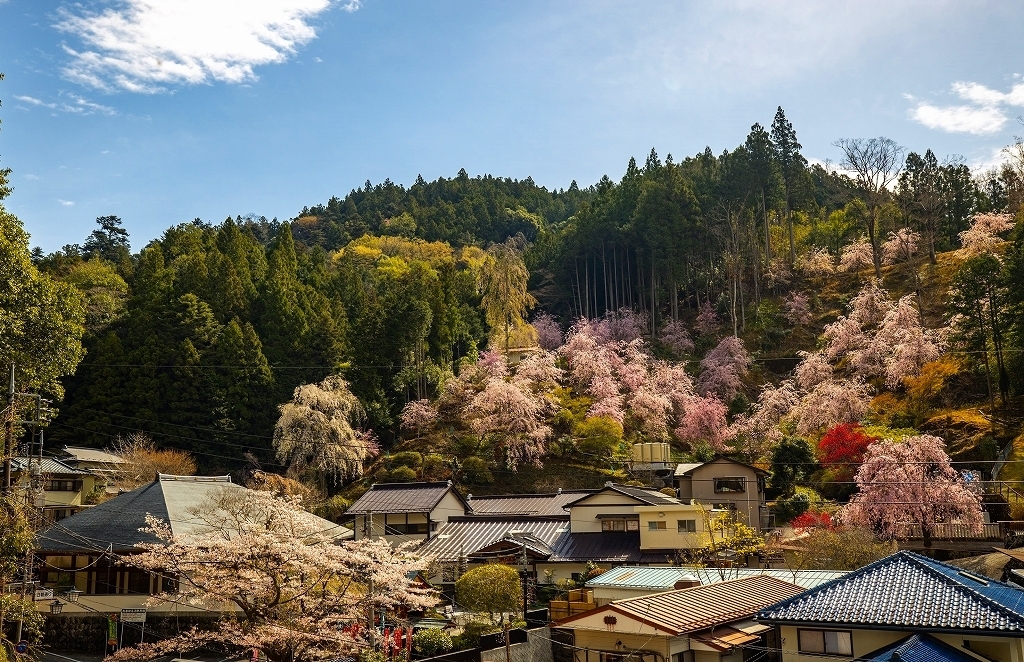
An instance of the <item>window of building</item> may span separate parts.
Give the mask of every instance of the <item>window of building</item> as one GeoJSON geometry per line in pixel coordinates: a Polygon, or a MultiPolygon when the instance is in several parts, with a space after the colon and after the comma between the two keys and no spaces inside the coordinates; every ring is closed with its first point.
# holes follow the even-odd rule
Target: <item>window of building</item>
{"type": "Polygon", "coordinates": [[[82,481],[70,480],[51,480],[44,483],[44,490],[52,492],[79,492],[82,488],[82,481]]]}
{"type": "Polygon", "coordinates": [[[602,522],[602,531],[607,532],[613,532],[630,531],[632,532],[639,531],[639,521],[634,519],[629,520],[615,519],[604,519],[602,522]]]}
{"type": "Polygon", "coordinates": [[[799,629],[798,634],[799,652],[851,657],[853,656],[851,631],[799,629]]]}
{"type": "Polygon", "coordinates": [[[667,523],[664,521],[651,521],[647,523],[650,531],[667,530],[667,523]]]}
{"type": "Polygon", "coordinates": [[[744,477],[724,477],[714,479],[714,489],[715,493],[741,493],[745,492],[745,481],[744,477]]]}
{"type": "Polygon", "coordinates": [[[685,520],[677,520],[677,531],[680,533],[695,533],[697,529],[695,519],[687,519],[685,520]]]}
{"type": "Polygon", "coordinates": [[[132,594],[140,594],[147,595],[151,593],[151,576],[149,572],[141,571],[132,569],[127,572],[127,593],[132,594]]]}
{"type": "Polygon", "coordinates": [[[406,535],[413,534],[428,534],[428,523],[423,522],[421,523],[413,523],[391,524],[387,525],[388,529],[387,533],[390,534],[406,535]]]}

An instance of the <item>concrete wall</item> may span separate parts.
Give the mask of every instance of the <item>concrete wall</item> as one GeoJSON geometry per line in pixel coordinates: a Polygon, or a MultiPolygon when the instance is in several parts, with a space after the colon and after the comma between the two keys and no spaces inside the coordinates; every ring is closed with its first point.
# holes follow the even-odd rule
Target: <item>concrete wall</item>
{"type": "Polygon", "coordinates": [[[635,507],[641,503],[636,500],[614,492],[604,492],[595,494],[587,498],[584,503],[570,508],[570,529],[573,533],[592,532],[602,532],[602,525],[598,515],[620,515],[632,518],[636,517],[635,507]]]}
{"type": "Polygon", "coordinates": [[[640,549],[645,550],[666,550],[701,548],[705,542],[703,512],[698,506],[683,505],[646,506],[634,507],[640,518],[640,549]],[[678,520],[694,520],[696,525],[696,533],[678,533],[678,520]],[[665,522],[665,530],[650,530],[649,522],[665,522]]]}
{"type": "Polygon", "coordinates": [[[749,467],[726,461],[708,463],[693,470],[691,478],[676,478],[681,500],[695,499],[706,504],[733,503],[738,512],[743,514],[744,522],[759,529],[760,507],[763,501],[763,494],[760,490],[760,485],[757,472],[749,467]],[[715,478],[743,477],[746,491],[740,493],[733,492],[723,493],[715,493],[715,478]]]}
{"type": "MultiPolygon", "coordinates": [[[[549,627],[527,630],[528,641],[524,643],[511,644],[510,649],[511,662],[553,662],[551,635],[549,627]]],[[[494,649],[481,651],[480,656],[481,662],[506,662],[506,650],[504,646],[494,649]]]]}

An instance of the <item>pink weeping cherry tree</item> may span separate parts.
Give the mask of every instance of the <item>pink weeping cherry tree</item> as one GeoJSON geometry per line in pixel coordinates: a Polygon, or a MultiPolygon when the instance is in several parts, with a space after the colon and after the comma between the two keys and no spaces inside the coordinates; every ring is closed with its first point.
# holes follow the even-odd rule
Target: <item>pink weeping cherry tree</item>
{"type": "Polygon", "coordinates": [[[924,546],[930,547],[938,524],[960,523],[977,532],[984,523],[980,495],[951,464],[942,439],[929,435],[919,435],[900,440],[885,439],[869,446],[856,476],[858,491],[842,511],[843,523],[869,528],[882,537],[891,539],[906,535],[908,525],[919,527],[924,546]]]}
{"type": "Polygon", "coordinates": [[[706,354],[700,363],[700,371],[696,385],[697,392],[702,395],[714,394],[724,401],[729,401],[742,389],[743,381],[753,360],[738,337],[728,336],[706,354]]]}

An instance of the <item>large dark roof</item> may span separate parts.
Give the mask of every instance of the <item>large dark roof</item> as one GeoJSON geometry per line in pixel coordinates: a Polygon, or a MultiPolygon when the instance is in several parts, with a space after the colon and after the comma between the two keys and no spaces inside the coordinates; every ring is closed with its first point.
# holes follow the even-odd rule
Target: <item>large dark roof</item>
{"type": "Polygon", "coordinates": [[[604,492],[611,491],[629,497],[646,505],[659,505],[680,504],[679,500],[657,491],[651,489],[621,485],[608,482],[601,490],[595,490],[576,499],[568,503],[567,508],[582,503],[592,496],[604,492]]]}
{"type": "Polygon", "coordinates": [[[982,631],[992,634],[1024,632],[1024,590],[972,574],[955,567],[906,551],[901,551],[851,573],[768,608],[758,614],[758,619],[770,623],[807,623],[837,625],[852,627],[887,627],[924,631],[982,631]]]}
{"type": "Polygon", "coordinates": [[[864,662],[978,662],[975,658],[954,647],[926,634],[914,634],[875,651],[858,659],[864,662]]]}
{"type": "Polygon", "coordinates": [[[534,515],[538,516],[567,515],[566,505],[580,498],[593,492],[592,490],[577,490],[546,494],[500,495],[474,496],[467,499],[472,509],[472,515],[534,515]]]}
{"type": "Polygon", "coordinates": [[[376,483],[349,507],[345,514],[352,515],[422,512],[431,512],[450,490],[465,504],[465,500],[453,487],[450,481],[436,482],[390,483],[376,483]]]}
{"type": "Polygon", "coordinates": [[[613,532],[571,533],[567,532],[556,541],[550,561],[565,562],[584,562],[591,561],[599,563],[665,563],[667,559],[666,554],[645,552],[640,549],[640,532],[613,532]]]}

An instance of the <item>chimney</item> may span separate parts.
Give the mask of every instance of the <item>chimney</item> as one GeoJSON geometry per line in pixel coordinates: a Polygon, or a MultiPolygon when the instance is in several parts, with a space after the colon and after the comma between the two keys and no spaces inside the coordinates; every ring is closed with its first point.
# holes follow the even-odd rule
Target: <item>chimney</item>
{"type": "Polygon", "coordinates": [[[686,579],[681,579],[675,582],[673,586],[673,590],[684,589],[699,586],[701,583],[694,578],[684,578],[686,579]]]}

